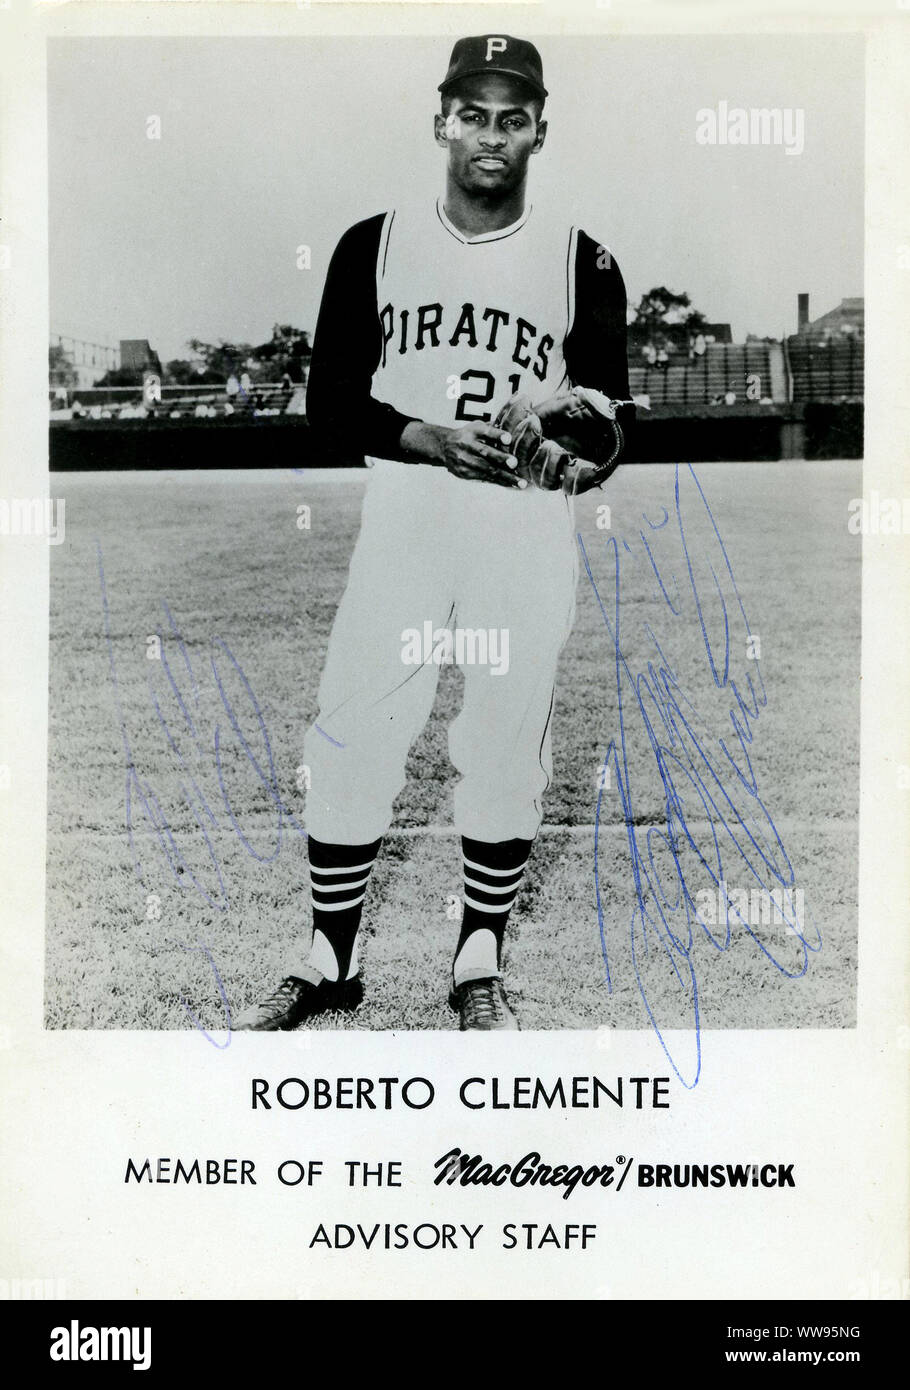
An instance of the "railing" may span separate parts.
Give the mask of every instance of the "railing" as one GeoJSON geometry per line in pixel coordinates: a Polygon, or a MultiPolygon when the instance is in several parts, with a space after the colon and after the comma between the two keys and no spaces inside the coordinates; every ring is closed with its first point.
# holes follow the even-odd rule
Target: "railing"
{"type": "Polygon", "coordinates": [[[284,413],[302,387],[279,383],[254,383],[247,392],[227,393],[225,386],[208,384],[199,386],[165,385],[160,387],[160,398],[146,399],[142,388],[137,386],[78,388],[49,388],[49,402],[52,418],[74,418],[105,419],[128,418],[144,411],[144,418],[155,419],[194,416],[224,417],[284,413]]]}
{"type": "Polygon", "coordinates": [[[765,400],[770,397],[770,363],[768,346],[764,344],[748,345],[709,345],[702,356],[680,362],[671,357],[662,365],[652,364],[633,366],[630,370],[630,382],[633,394],[647,394],[656,404],[677,403],[683,405],[721,403],[732,393],[738,402],[743,399],[765,400]]]}
{"type": "MultiPolygon", "coordinates": [[[[653,404],[707,405],[735,404],[773,400],[770,346],[765,343],[709,344],[702,357],[682,362],[670,356],[665,364],[637,364],[630,367],[630,383],[632,395],[648,395],[653,404]]],[[[823,344],[793,337],[783,341],[783,354],[789,401],[862,399],[864,386],[864,356],[862,340],[851,339],[823,344]]]]}
{"type": "MultiPolygon", "coordinates": [[[[206,416],[211,418],[238,417],[302,412],[305,399],[302,387],[272,382],[251,385],[247,394],[241,391],[229,397],[224,385],[165,385],[160,388],[160,400],[145,401],[141,387],[48,388],[52,419],[82,418],[103,419],[137,417],[155,419],[206,416]]],[[[702,356],[680,361],[680,353],[663,364],[637,363],[629,368],[632,395],[647,395],[653,404],[718,405],[765,401],[772,397],[770,355],[768,343],[709,344],[702,356]]],[[[789,399],[797,403],[815,400],[862,400],[864,387],[864,346],[861,339],[834,340],[827,344],[796,336],[783,340],[783,352],[789,399]]]]}
{"type": "Polygon", "coordinates": [[[828,400],[862,400],[864,393],[864,341],[850,337],[844,340],[835,339],[822,341],[792,336],[785,343],[792,379],[793,401],[828,400]]]}

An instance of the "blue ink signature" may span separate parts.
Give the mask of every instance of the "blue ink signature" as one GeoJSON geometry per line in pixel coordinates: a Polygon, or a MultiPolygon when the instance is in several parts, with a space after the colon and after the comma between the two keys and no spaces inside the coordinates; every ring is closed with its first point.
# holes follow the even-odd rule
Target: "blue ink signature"
{"type": "MultiPolygon", "coordinates": [[[[134,827],[137,818],[144,817],[178,886],[185,891],[189,884],[215,911],[226,912],[229,902],[224,876],[207,827],[221,828],[211,803],[195,777],[187,754],[179,740],[187,736],[197,763],[205,762],[207,754],[193,712],[199,705],[200,687],[186,646],[168,604],[161,600],[172,640],[176,645],[189,683],[189,696],[184,694],[164,644],[163,633],[157,633],[160,649],[160,664],[179,713],[178,730],[168,721],[149,677],[149,694],[156,716],[180,769],[180,794],[202,836],[209,866],[218,883],[207,887],[183,856],[160,800],[150,781],[139,773],[127,724],[112,640],[110,610],[101,546],[96,540],[97,557],[110,679],[125,761],[125,809],[127,830],[136,875],[147,889],[149,881],[137,848],[134,827]]],[[[231,734],[223,736],[221,723],[215,723],[213,742],[214,761],[221,801],[231,828],[248,854],[262,864],[272,862],[281,851],[286,827],[305,837],[305,831],[283,801],[279,791],[270,739],[259,703],[237,658],[222,637],[211,638],[210,666],[231,734]],[[239,820],[226,785],[223,750],[229,741],[239,748],[276,813],[274,848],[268,853],[258,853],[239,820]],[[225,685],[220,663],[229,665],[248,702],[265,751],[256,755],[225,685]]],[[[218,971],[206,945],[181,948],[201,951],[210,962],[225,1009],[230,1040],[230,1011],[218,971]]],[[[198,1028],[202,1026],[185,999],[182,1004],[198,1028]]]]}
{"type": "Polygon", "coordinates": [[[679,1080],[689,1089],[698,1084],[702,1062],[699,989],[693,957],[699,929],[718,952],[731,947],[731,915],[784,977],[801,978],[807,971],[810,953],[821,949],[821,935],[808,939],[793,908],[794,873],[786,849],[759,791],[749,752],[755,724],[768,701],[757,658],[744,676],[734,670],[738,650],[746,651],[752,632],[720,532],[695,472],[689,465],[676,468],[673,525],[668,511],[652,522],[645,515],[638,536],[646,567],[670,616],[690,634],[694,623],[700,631],[714,689],[723,693],[726,737],[711,731],[702,719],[650,622],[643,623],[649,657],[635,670],[624,652],[623,568],[634,551],[626,539],[605,541],[608,575],[598,583],[582,535],[576,534],[584,566],[611,644],[620,730],[604,755],[595,816],[594,875],[597,914],[607,985],[613,992],[599,861],[605,775],[612,768],[619,795],[635,892],[629,939],[638,989],[653,1028],[679,1080]],[[694,1059],[679,1065],[663,1033],[643,977],[643,965],[652,945],[662,949],[693,1019],[694,1059]],[[776,893],[798,968],[788,968],[755,932],[727,892],[728,858],[747,878],[776,893]],[[647,824],[631,775],[651,776],[657,770],[666,825],[647,824]],[[715,937],[692,895],[697,877],[710,883],[725,909],[723,934],[715,937]],[[679,531],[682,579],[661,569],[660,552],[679,531]],[[706,842],[699,844],[689,822],[697,820],[708,824],[706,842]]]}
{"type": "Polygon", "coordinates": [[[227,1035],[224,1042],[220,1043],[210,1034],[194,1012],[186,999],[181,996],[181,1003],[197,1029],[202,1032],[206,1039],[216,1048],[223,1049],[230,1045],[232,1035],[231,1018],[231,1010],[217,966],[207,946],[203,943],[196,946],[188,946],[183,943],[178,943],[183,950],[191,952],[198,951],[204,955],[212,969],[225,1012],[227,1035]]]}

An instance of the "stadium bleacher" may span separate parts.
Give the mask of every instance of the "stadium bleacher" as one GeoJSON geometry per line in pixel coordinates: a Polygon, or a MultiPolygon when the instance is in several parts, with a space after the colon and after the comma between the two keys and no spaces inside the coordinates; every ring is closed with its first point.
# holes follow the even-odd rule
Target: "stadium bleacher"
{"type": "Polygon", "coordinates": [[[279,383],[261,383],[253,386],[248,394],[241,391],[229,398],[223,386],[162,386],[159,400],[147,402],[140,387],[106,387],[72,388],[62,396],[58,388],[49,390],[51,420],[88,419],[144,419],[148,420],[189,418],[236,419],[302,412],[302,388],[279,383]]]}
{"type": "MultiPolygon", "coordinates": [[[[672,355],[665,364],[636,363],[630,366],[630,386],[633,397],[647,397],[651,405],[736,405],[747,400],[800,402],[862,400],[864,392],[864,355],[862,338],[814,339],[805,335],[792,335],[782,343],[708,344],[702,354],[682,361],[682,354],[672,355]],[[783,358],[776,372],[773,354],[783,358]]],[[[51,418],[62,421],[74,418],[103,419],[134,418],[157,419],[189,417],[228,418],[303,413],[305,397],[302,388],[280,383],[263,383],[229,398],[223,386],[162,386],[160,402],[146,403],[139,387],[106,387],[72,388],[62,396],[59,388],[49,390],[51,418]]]]}
{"type": "MultiPolygon", "coordinates": [[[[708,342],[701,353],[678,350],[667,354],[664,362],[639,360],[630,366],[630,389],[641,407],[632,439],[633,457],[645,462],[780,458],[862,457],[864,360],[862,337],[802,333],[780,341],[708,342]]],[[[285,382],[258,384],[229,396],[225,385],[161,386],[159,400],[145,401],[140,387],[50,387],[50,458],[53,471],[179,467],[248,467],[250,458],[268,460],[268,466],[300,468],[314,446],[306,423],[306,387],[285,382]]],[[[329,457],[322,442],[318,466],[349,466],[359,461],[342,449],[329,457]]]]}
{"type": "Polygon", "coordinates": [[[782,346],[760,342],[741,344],[709,344],[701,357],[678,363],[671,357],[666,365],[638,364],[629,367],[632,396],[647,396],[652,405],[738,404],[746,399],[791,401],[796,402],[862,400],[864,392],[864,341],[854,338],[820,340],[794,335],[784,341],[782,391],[776,389],[772,354],[782,346]],[[758,390],[746,398],[748,380],[757,378],[758,390]]]}
{"type": "Polygon", "coordinates": [[[683,405],[721,403],[731,394],[739,401],[746,398],[747,378],[757,375],[759,396],[771,398],[771,370],[769,345],[765,343],[749,343],[744,345],[730,344],[708,344],[702,356],[678,363],[671,358],[666,366],[652,365],[635,365],[630,368],[630,385],[633,396],[647,395],[652,404],[677,403],[683,405]]]}
{"type": "Polygon", "coordinates": [[[864,392],[864,342],[854,337],[839,339],[815,339],[807,335],[788,337],[784,343],[792,386],[791,398],[794,402],[863,400],[864,392]]]}

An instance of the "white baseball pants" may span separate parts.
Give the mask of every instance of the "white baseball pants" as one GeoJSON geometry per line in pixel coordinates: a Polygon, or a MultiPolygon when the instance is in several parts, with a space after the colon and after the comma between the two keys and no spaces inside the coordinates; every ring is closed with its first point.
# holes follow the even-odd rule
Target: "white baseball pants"
{"type": "Polygon", "coordinates": [[[488,652],[498,651],[500,669],[471,661],[483,647],[465,648],[463,705],[449,729],[449,754],[460,777],[454,793],[454,822],[457,832],[479,840],[534,839],[542,817],[542,796],[552,776],[550,737],[556,666],[574,620],[577,562],[572,505],[563,495],[460,480],[441,468],[378,460],[369,476],[359,536],[351,562],[347,586],[335,617],[319,691],[319,715],[305,737],[304,758],[312,777],[306,800],[306,828],[319,841],[364,845],[382,836],[390,824],[394,799],[404,784],[407,754],[430,716],[440,668],[424,642],[420,664],[405,661],[406,635],[444,629],[496,630],[488,652]]]}

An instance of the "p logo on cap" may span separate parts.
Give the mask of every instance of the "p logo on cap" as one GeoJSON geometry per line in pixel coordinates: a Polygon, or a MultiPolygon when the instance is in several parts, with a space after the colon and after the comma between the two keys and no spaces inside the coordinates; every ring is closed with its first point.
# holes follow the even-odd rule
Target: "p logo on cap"
{"type": "Polygon", "coordinates": [[[520,79],[542,100],[546,98],[547,92],[544,86],[540,54],[534,45],[526,40],[504,35],[480,35],[458,39],[453,48],[447,73],[438,90],[444,92],[465,78],[481,74],[499,73],[520,79]]]}

